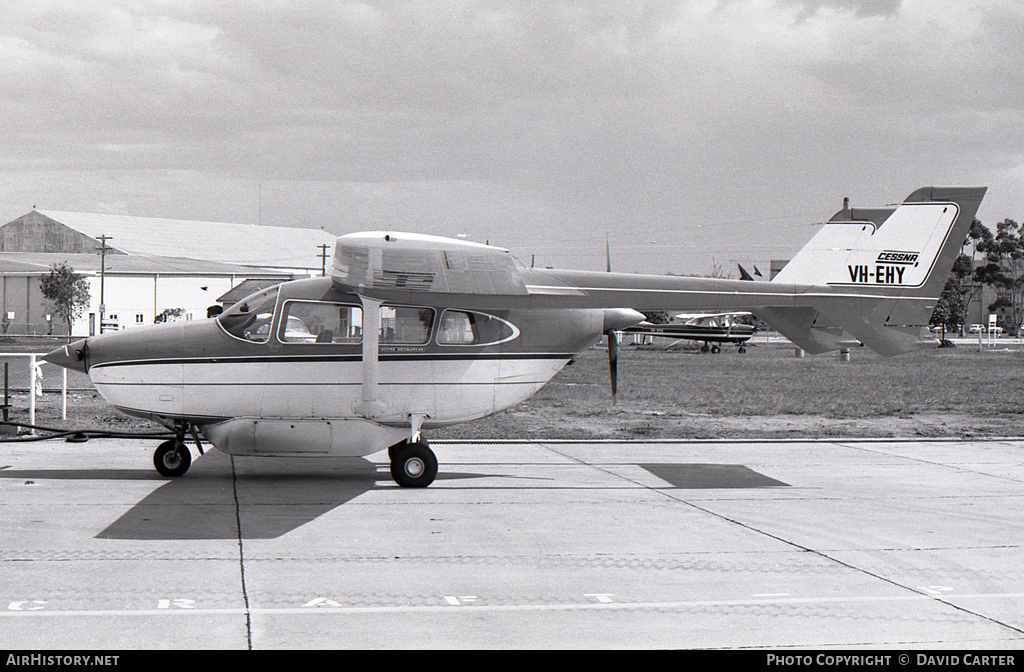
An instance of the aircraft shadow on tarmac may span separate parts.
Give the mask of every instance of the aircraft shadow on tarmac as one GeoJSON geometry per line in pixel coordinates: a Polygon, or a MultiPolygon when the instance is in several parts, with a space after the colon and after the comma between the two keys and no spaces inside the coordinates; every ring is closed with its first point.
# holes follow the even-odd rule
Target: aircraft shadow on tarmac
{"type": "MultiPolygon", "coordinates": [[[[215,450],[195,462],[187,475],[165,482],[95,536],[102,539],[173,540],[272,539],[283,535],[374,489],[395,487],[387,470],[363,458],[267,458],[236,460],[215,450]]],[[[678,489],[708,489],[790,487],[742,465],[715,464],[660,463],[637,465],[678,489]]],[[[78,480],[139,481],[164,480],[150,469],[54,469],[16,470],[0,467],[0,479],[25,480],[78,480]]],[[[437,480],[488,478],[494,474],[440,472],[437,480]]]]}
{"type": "MultiPolygon", "coordinates": [[[[389,472],[362,458],[275,458],[241,459],[231,465],[232,458],[218,451],[211,451],[195,463],[185,476],[171,480],[158,488],[99,533],[95,538],[148,540],[203,539],[263,539],[277,538],[386,483],[395,488],[389,472]]],[[[482,478],[487,474],[438,474],[438,480],[482,478]]]]}

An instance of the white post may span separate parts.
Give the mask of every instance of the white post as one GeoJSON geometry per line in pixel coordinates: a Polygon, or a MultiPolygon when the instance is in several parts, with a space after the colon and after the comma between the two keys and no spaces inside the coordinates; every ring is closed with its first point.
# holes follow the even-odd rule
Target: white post
{"type": "MultiPolygon", "coordinates": [[[[34,426],[36,423],[36,406],[35,395],[36,373],[36,355],[32,353],[29,357],[30,373],[29,398],[30,398],[29,409],[29,424],[34,426]]],[[[34,434],[35,430],[31,429],[29,434],[34,434]]]]}
{"type": "Polygon", "coordinates": [[[67,410],[68,374],[68,369],[62,367],[62,420],[67,420],[67,410]]]}

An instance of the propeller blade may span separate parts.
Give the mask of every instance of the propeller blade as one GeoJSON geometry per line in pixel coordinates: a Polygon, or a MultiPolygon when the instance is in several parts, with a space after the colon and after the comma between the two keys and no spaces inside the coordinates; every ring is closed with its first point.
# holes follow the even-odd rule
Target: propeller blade
{"type": "Polygon", "coordinates": [[[613,405],[617,400],[617,338],[614,330],[608,330],[606,334],[608,342],[609,369],[612,395],[613,399],[613,405]]]}

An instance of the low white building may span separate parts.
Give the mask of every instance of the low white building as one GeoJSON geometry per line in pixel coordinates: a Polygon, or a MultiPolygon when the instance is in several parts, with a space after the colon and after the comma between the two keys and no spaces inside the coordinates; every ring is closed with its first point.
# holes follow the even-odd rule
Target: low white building
{"type": "Polygon", "coordinates": [[[101,311],[104,329],[121,329],[152,323],[165,310],[181,309],[180,319],[206,318],[208,308],[217,304],[219,298],[244,281],[254,281],[262,285],[323,273],[336,236],[318,229],[301,229],[34,210],[0,227],[0,276],[2,280],[0,299],[0,325],[7,334],[67,334],[67,326],[52,317],[52,307],[42,296],[38,281],[56,264],[65,263],[89,282],[90,306],[73,325],[72,335],[83,336],[99,333],[101,311]]]}

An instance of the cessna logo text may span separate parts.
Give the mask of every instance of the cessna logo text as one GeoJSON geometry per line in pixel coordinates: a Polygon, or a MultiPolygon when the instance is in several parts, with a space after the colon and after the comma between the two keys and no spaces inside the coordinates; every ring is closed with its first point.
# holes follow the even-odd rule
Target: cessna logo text
{"type": "Polygon", "coordinates": [[[877,263],[886,263],[903,264],[907,265],[916,264],[919,254],[914,252],[884,251],[878,254],[877,263]]]}
{"type": "Polygon", "coordinates": [[[851,282],[892,285],[901,285],[904,281],[904,273],[908,266],[917,266],[919,253],[912,252],[885,250],[879,254],[874,265],[848,265],[848,270],[851,282]]]}

